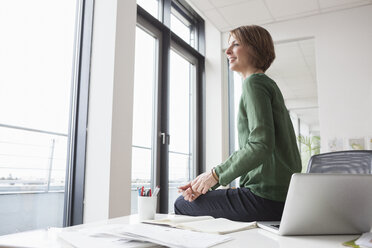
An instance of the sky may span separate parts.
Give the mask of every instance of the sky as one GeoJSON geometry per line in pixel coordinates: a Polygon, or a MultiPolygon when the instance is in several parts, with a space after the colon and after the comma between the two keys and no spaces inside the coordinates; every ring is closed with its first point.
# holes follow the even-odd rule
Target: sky
{"type": "MultiPolygon", "coordinates": [[[[0,30],[1,34],[0,45],[0,124],[48,131],[67,134],[69,121],[70,95],[72,76],[72,64],[73,58],[76,6],[76,0],[19,0],[15,1],[0,1],[0,30]]],[[[60,160],[66,158],[66,136],[48,136],[41,134],[0,127],[0,177],[7,177],[11,173],[13,177],[30,178],[45,177],[45,169],[48,168],[53,137],[55,141],[54,152],[55,160],[54,167],[58,177],[64,176],[64,173],[57,173],[58,170],[65,171],[65,162],[60,160]]]]}

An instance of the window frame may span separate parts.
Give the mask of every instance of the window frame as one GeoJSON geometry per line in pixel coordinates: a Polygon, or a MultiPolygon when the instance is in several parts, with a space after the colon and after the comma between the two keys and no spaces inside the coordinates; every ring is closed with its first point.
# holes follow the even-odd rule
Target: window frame
{"type": "Polygon", "coordinates": [[[159,196],[159,213],[168,213],[169,183],[169,168],[168,164],[169,144],[161,144],[160,134],[163,133],[169,135],[169,110],[168,105],[170,77],[170,53],[171,49],[175,49],[190,61],[195,61],[195,68],[196,72],[195,83],[195,106],[196,112],[194,117],[195,129],[195,140],[193,140],[195,153],[195,164],[194,173],[199,174],[205,171],[205,75],[204,66],[205,62],[204,53],[204,20],[195,12],[192,17],[194,21],[193,26],[198,33],[196,43],[197,50],[170,30],[170,21],[172,5],[183,6],[177,10],[190,17],[190,11],[191,7],[184,1],[159,0],[161,5],[160,12],[161,20],[159,20],[147,12],[139,5],[137,5],[137,23],[144,22],[151,26],[151,29],[156,29],[161,32],[159,52],[158,79],[157,90],[156,88],[157,95],[155,103],[157,112],[156,127],[155,131],[156,135],[156,139],[154,139],[156,157],[154,160],[152,176],[153,186],[159,185],[161,189],[159,196]],[[181,11],[184,9],[188,11],[181,11]]]}
{"type": "Polygon", "coordinates": [[[83,223],[84,199],[85,170],[86,156],[87,123],[88,119],[88,105],[91,55],[93,26],[94,4],[94,0],[78,0],[77,6],[75,36],[74,59],[71,95],[69,128],[68,133],[68,143],[69,145],[67,163],[65,192],[64,203],[64,207],[63,226],[66,227],[83,223]]]}

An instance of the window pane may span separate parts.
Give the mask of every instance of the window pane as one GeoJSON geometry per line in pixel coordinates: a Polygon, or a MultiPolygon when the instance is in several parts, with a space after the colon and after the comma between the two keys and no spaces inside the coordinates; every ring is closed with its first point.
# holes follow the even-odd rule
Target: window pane
{"type": "Polygon", "coordinates": [[[137,187],[145,185],[149,186],[151,182],[152,156],[153,147],[152,144],[154,116],[153,115],[154,99],[155,73],[156,66],[155,62],[156,56],[156,48],[157,40],[137,26],[136,31],[135,70],[133,122],[133,139],[132,143],[133,147],[132,162],[132,201],[131,209],[132,213],[137,213],[137,196],[136,191],[137,187]]]}
{"type": "Polygon", "coordinates": [[[238,150],[239,148],[238,132],[237,127],[237,118],[239,110],[239,105],[241,97],[242,91],[242,78],[237,72],[233,72],[234,88],[234,111],[235,125],[234,129],[235,139],[235,150],[238,150]]]}
{"type": "Polygon", "coordinates": [[[177,187],[184,184],[190,180],[190,174],[193,170],[192,137],[192,86],[191,77],[193,65],[175,52],[171,50],[170,57],[170,86],[169,119],[170,147],[169,145],[169,212],[173,212],[173,205],[174,201],[178,196],[177,187]]]}
{"type": "Polygon", "coordinates": [[[151,152],[152,152],[151,148],[147,148],[147,149],[135,147],[133,145],[132,150],[132,184],[131,189],[132,187],[131,194],[131,213],[137,213],[137,198],[138,194],[136,189],[142,187],[149,188],[151,181],[151,160],[152,156],[151,152]]]}
{"type": "MultiPolygon", "coordinates": [[[[229,73],[233,73],[232,76],[233,74],[232,82],[228,82],[231,83],[233,87],[233,91],[231,95],[228,97],[233,97],[233,106],[232,112],[233,110],[233,115],[230,117],[234,119],[233,123],[233,127],[232,125],[233,130],[232,132],[234,136],[234,148],[232,152],[239,150],[238,130],[237,127],[237,118],[239,110],[239,106],[242,92],[242,78],[238,73],[233,71],[229,71],[229,73]]],[[[234,181],[230,183],[230,186],[235,187],[239,186],[239,181],[240,177],[239,177],[234,180],[234,181]]]]}
{"type": "Polygon", "coordinates": [[[181,38],[189,44],[194,47],[194,43],[193,34],[191,31],[190,25],[184,19],[182,22],[182,18],[178,15],[171,14],[171,30],[175,33],[181,38]]]}
{"type": "Polygon", "coordinates": [[[157,0],[137,0],[137,4],[139,5],[149,13],[156,18],[159,19],[159,1],[157,0]]]}
{"type": "Polygon", "coordinates": [[[67,151],[68,147],[67,140],[69,125],[70,96],[73,62],[76,0],[58,0],[54,1],[42,0],[29,1],[25,0],[15,1],[9,0],[0,2],[0,28],[2,35],[0,42],[0,107],[0,141],[0,223],[7,223],[0,226],[0,235],[39,228],[45,228],[49,226],[62,227],[63,221],[64,198],[67,151]]]}

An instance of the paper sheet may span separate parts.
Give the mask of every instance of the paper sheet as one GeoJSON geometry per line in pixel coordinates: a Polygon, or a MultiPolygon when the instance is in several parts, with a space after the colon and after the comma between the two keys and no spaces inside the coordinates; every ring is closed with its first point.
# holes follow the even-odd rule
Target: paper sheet
{"type": "Polygon", "coordinates": [[[202,232],[220,234],[225,234],[230,233],[256,228],[257,226],[256,222],[241,222],[233,221],[223,218],[219,218],[215,219],[199,221],[182,223],[177,225],[178,228],[202,232]]]}
{"type": "Polygon", "coordinates": [[[162,219],[149,220],[143,221],[143,223],[158,224],[162,224],[171,226],[175,226],[179,223],[183,223],[190,222],[205,220],[214,219],[212,216],[180,216],[174,215],[174,216],[162,219]]]}
{"type": "Polygon", "coordinates": [[[233,239],[230,236],[196,232],[168,227],[158,226],[154,225],[140,224],[133,224],[131,225],[126,225],[117,229],[113,231],[117,234],[121,234],[126,237],[130,236],[134,238],[140,237],[144,240],[152,242],[170,247],[179,248],[205,248],[231,240],[233,239]]]}
{"type": "Polygon", "coordinates": [[[58,234],[59,238],[63,239],[66,242],[78,248],[103,248],[101,247],[110,248],[123,248],[156,247],[160,246],[152,243],[140,241],[136,241],[131,238],[126,238],[122,235],[118,235],[111,231],[114,229],[123,226],[121,225],[114,224],[112,225],[107,225],[96,227],[85,228],[73,231],[71,230],[64,231],[58,234]]]}
{"type": "Polygon", "coordinates": [[[155,244],[176,248],[205,248],[231,240],[232,238],[228,236],[222,235],[194,232],[192,231],[154,225],[142,224],[113,224],[96,227],[92,227],[75,230],[67,230],[59,234],[59,237],[77,248],[99,248],[103,247],[108,248],[113,248],[128,247],[132,248],[139,247],[154,247],[155,244]],[[149,243],[144,243],[146,241],[149,243]]]}

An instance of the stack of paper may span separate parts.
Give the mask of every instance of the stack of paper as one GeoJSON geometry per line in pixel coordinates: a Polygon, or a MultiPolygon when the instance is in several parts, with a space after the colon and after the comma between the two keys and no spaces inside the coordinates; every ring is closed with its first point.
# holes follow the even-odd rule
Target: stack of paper
{"type": "Polygon", "coordinates": [[[190,231],[161,226],[141,224],[117,224],[99,228],[87,230],[67,231],[61,233],[59,237],[78,248],[94,248],[103,247],[108,248],[131,247],[153,247],[154,244],[177,248],[206,248],[231,240],[231,237],[214,234],[209,234],[190,231]],[[152,242],[150,243],[142,243],[144,242],[152,242]]]}

